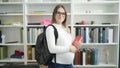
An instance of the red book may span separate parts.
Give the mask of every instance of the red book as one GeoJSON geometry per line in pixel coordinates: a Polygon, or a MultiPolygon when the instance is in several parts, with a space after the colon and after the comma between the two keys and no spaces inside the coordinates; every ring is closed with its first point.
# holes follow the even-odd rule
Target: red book
{"type": "Polygon", "coordinates": [[[79,60],[80,55],[79,51],[76,51],[75,56],[76,54],[75,61],[75,65],[79,65],[80,63],[80,58],[79,60]]]}
{"type": "Polygon", "coordinates": [[[72,43],[73,46],[75,46],[76,42],[82,39],[82,36],[76,36],[72,43]]]}

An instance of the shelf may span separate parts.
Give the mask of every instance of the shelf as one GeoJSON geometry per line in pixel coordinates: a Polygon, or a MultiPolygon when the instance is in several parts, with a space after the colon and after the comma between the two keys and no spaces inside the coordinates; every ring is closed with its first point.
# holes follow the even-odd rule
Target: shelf
{"type": "Polygon", "coordinates": [[[17,14],[19,13],[15,14],[14,13],[12,14],[8,14],[4,13],[6,14],[0,14],[0,16],[20,16],[24,14],[21,13],[17,14]]]}
{"type": "Polygon", "coordinates": [[[39,4],[43,4],[41,5],[46,4],[53,4],[51,5],[56,4],[70,4],[72,2],[27,2],[27,4],[31,5],[36,4],[34,5],[39,4]]]}
{"type": "Polygon", "coordinates": [[[7,27],[11,27],[11,28],[15,27],[18,28],[16,27],[22,28],[24,26],[22,25],[12,24],[14,25],[0,25],[0,27],[5,27],[3,28],[7,27]]]}
{"type": "Polygon", "coordinates": [[[16,5],[21,4],[22,6],[23,2],[0,2],[0,5],[16,5]]]}
{"type": "Polygon", "coordinates": [[[118,13],[74,13],[74,15],[118,15],[118,13]]]}
{"type": "Polygon", "coordinates": [[[27,62],[36,62],[36,60],[27,60],[27,62]]]}
{"type": "Polygon", "coordinates": [[[27,45],[36,45],[36,43],[27,43],[27,45]]]}
{"type": "Polygon", "coordinates": [[[78,1],[80,2],[75,2],[75,4],[116,4],[117,3],[118,5],[119,1],[78,1]]]}
{"type": "Polygon", "coordinates": [[[38,27],[42,28],[44,26],[40,25],[27,25],[27,27],[34,27],[32,28],[38,27]]]}
{"type": "Polygon", "coordinates": [[[14,59],[10,58],[6,58],[8,59],[0,60],[0,62],[24,62],[26,60],[22,59],[16,59],[12,58],[14,59]]]}
{"type": "Polygon", "coordinates": [[[74,67],[84,67],[88,68],[89,67],[96,67],[94,68],[99,67],[117,67],[117,65],[111,64],[101,64],[97,65],[74,65],[74,67]]]}
{"type": "Polygon", "coordinates": [[[100,24],[94,24],[92,25],[72,25],[75,27],[118,27],[120,25],[118,24],[107,24],[109,25],[102,24],[104,25],[100,24]]]}
{"type": "MultiPolygon", "coordinates": [[[[117,46],[119,44],[117,43],[82,43],[83,46],[88,46],[86,45],[93,46],[91,45],[95,46],[99,46],[97,45],[104,46],[117,46]]],[[[36,45],[36,43],[29,43],[26,45],[36,45]]]]}
{"type": "Polygon", "coordinates": [[[1,45],[6,46],[8,45],[11,46],[13,45],[14,46],[18,45],[16,46],[24,46],[24,44],[20,43],[8,43],[6,44],[0,43],[0,47],[1,45]]]}
{"type": "Polygon", "coordinates": [[[119,44],[117,43],[82,43],[82,45],[87,46],[87,45],[92,46],[90,45],[99,46],[97,45],[104,46],[117,46],[119,44]]]}

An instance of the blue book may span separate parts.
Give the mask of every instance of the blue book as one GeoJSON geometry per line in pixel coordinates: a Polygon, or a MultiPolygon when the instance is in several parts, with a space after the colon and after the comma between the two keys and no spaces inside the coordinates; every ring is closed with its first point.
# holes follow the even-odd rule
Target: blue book
{"type": "Polygon", "coordinates": [[[105,28],[103,28],[102,33],[102,43],[105,43],[105,28]]]}
{"type": "Polygon", "coordinates": [[[99,62],[98,57],[98,49],[95,48],[95,64],[96,66],[99,62]]]}
{"type": "Polygon", "coordinates": [[[84,26],[84,35],[83,33],[84,37],[83,42],[86,43],[86,28],[84,26]]]}
{"type": "Polygon", "coordinates": [[[91,51],[91,55],[89,56],[91,56],[90,60],[90,64],[93,65],[97,65],[98,63],[98,50],[96,49],[92,49],[91,51]]]}
{"type": "Polygon", "coordinates": [[[13,54],[9,57],[11,58],[15,58],[22,59],[23,56],[20,56],[13,54]]]}
{"type": "Polygon", "coordinates": [[[103,27],[102,34],[102,43],[107,43],[108,41],[108,31],[109,27],[103,27]]]}

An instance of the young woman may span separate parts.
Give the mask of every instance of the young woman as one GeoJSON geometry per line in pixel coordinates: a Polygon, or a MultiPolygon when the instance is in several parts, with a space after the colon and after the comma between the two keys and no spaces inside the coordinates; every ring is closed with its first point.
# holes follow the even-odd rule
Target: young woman
{"type": "MultiPolygon", "coordinates": [[[[56,28],[58,32],[58,35],[57,44],[55,44],[55,39],[54,30],[52,26],[49,26],[46,30],[46,37],[48,45],[48,48],[51,53],[56,53],[56,68],[73,68],[72,64],[74,59],[74,53],[77,52],[75,51],[81,47],[81,43],[80,41],[76,43],[76,46],[73,46],[72,43],[73,42],[72,35],[71,36],[70,31],[66,23],[67,15],[67,13],[63,5],[57,5],[54,10],[53,13],[52,19],[52,23],[56,28]]],[[[55,63],[53,59],[51,63],[51,64],[48,65],[48,68],[53,68],[55,67],[55,63]]]]}

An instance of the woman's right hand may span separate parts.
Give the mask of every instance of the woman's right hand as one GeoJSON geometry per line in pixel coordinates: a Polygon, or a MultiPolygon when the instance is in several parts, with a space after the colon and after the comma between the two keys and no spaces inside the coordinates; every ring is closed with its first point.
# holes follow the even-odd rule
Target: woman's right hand
{"type": "Polygon", "coordinates": [[[70,46],[70,50],[69,48],[70,52],[71,52],[75,53],[77,49],[75,46],[71,45],[70,46]]]}
{"type": "Polygon", "coordinates": [[[82,44],[81,46],[81,40],[79,41],[77,41],[74,47],[72,44],[70,47],[70,52],[73,52],[74,53],[81,48],[82,44]]]}

